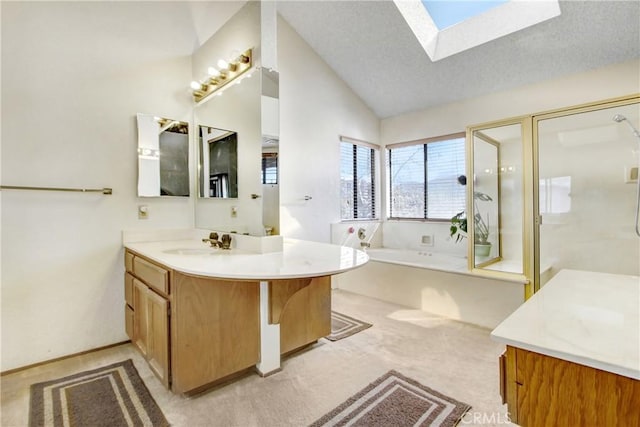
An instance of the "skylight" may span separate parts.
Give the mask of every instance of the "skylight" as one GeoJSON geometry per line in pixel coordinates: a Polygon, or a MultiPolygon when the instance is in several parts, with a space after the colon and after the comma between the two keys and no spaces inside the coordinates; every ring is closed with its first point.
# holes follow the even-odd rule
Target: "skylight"
{"type": "Polygon", "coordinates": [[[422,0],[422,3],[433,20],[438,29],[443,29],[462,22],[470,18],[481,14],[493,8],[508,2],[509,0],[484,1],[444,0],[422,0]]]}
{"type": "Polygon", "coordinates": [[[488,1],[426,0],[393,0],[396,6],[431,60],[436,61],[534,25],[560,15],[560,7],[557,0],[521,1],[495,0],[488,1]]]}

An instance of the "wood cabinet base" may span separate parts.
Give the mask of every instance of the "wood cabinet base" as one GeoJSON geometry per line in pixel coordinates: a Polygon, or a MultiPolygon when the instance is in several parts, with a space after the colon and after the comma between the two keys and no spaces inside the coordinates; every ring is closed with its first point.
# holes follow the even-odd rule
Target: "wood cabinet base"
{"type": "Polygon", "coordinates": [[[173,280],[171,333],[172,337],[172,390],[179,393],[192,392],[255,365],[260,359],[259,283],[221,280],[191,276],[174,272],[173,280]]]}
{"type": "Polygon", "coordinates": [[[524,427],[533,426],[640,426],[640,381],[619,375],[521,349],[509,346],[500,363],[503,395],[503,400],[507,403],[511,421],[524,427]]]}

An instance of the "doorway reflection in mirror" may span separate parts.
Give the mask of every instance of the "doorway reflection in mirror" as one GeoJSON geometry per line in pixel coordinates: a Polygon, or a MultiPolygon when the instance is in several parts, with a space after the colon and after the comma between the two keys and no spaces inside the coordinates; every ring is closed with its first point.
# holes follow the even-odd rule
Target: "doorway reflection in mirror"
{"type": "Polygon", "coordinates": [[[199,130],[200,161],[199,165],[200,171],[200,196],[207,198],[238,198],[237,162],[238,153],[237,146],[237,132],[200,125],[199,130]]]}

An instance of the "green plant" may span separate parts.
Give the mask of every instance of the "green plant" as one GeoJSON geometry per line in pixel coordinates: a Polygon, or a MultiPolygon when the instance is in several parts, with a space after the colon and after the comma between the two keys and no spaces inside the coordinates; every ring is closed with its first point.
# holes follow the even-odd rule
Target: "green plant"
{"type": "MultiPolygon", "coordinates": [[[[476,202],[474,204],[474,230],[475,244],[489,244],[488,240],[489,234],[489,218],[487,213],[486,221],[480,213],[476,202]]],[[[467,219],[465,211],[461,211],[451,218],[450,232],[450,236],[456,238],[456,243],[467,237],[467,219]]],[[[484,193],[478,192],[474,192],[474,199],[482,201],[492,201],[491,197],[484,193]]]]}

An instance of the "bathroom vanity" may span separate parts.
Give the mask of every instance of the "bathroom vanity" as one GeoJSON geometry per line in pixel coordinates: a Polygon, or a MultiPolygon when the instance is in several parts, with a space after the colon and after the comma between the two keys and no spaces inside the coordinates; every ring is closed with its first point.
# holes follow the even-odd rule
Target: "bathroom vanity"
{"type": "Polygon", "coordinates": [[[317,341],[331,332],[331,275],[355,268],[367,262],[368,258],[364,252],[340,246],[285,239],[280,252],[262,253],[235,248],[228,250],[209,247],[199,239],[125,243],[125,301],[126,331],[132,342],[147,360],[151,369],[166,387],[176,393],[193,394],[254,369],[264,376],[280,370],[280,357],[317,341]]]}
{"type": "Polygon", "coordinates": [[[505,353],[500,358],[500,375],[503,403],[507,404],[511,421],[523,426],[561,426],[592,425],[605,426],[640,425],[640,277],[572,270],[562,270],[491,333],[492,338],[507,345],[505,353]]]}

